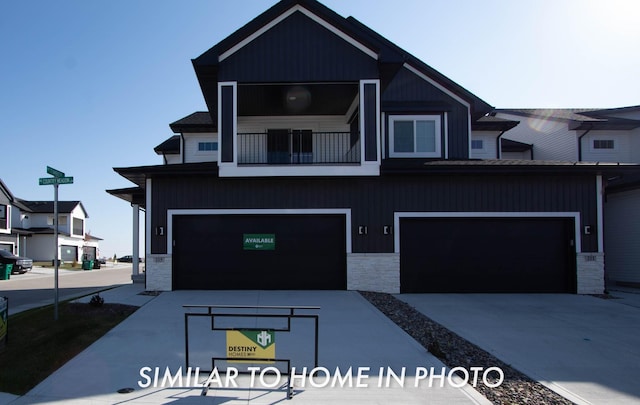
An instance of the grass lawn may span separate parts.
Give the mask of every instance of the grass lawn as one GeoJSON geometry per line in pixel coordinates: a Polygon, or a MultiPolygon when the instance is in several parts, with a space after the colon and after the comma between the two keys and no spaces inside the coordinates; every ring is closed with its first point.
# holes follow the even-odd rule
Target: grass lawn
{"type": "Polygon", "coordinates": [[[54,322],[54,309],[52,305],[23,312],[10,316],[8,320],[8,343],[0,352],[0,392],[6,392],[18,395],[23,395],[127,317],[138,307],[118,304],[105,304],[99,307],[81,303],[61,302],[58,308],[58,320],[54,322]]]}

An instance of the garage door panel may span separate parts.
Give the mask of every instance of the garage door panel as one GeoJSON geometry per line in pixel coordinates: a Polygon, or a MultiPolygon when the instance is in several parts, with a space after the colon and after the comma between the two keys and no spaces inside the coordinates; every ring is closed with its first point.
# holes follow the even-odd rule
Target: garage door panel
{"type": "Polygon", "coordinates": [[[573,270],[570,247],[572,221],[564,218],[402,218],[400,226],[401,276],[401,292],[569,292],[574,290],[572,278],[573,270]]]}
{"type": "Polygon", "coordinates": [[[205,216],[180,216],[174,219],[174,231],[173,276],[175,289],[346,289],[345,217],[336,215],[209,215],[205,216]],[[243,239],[244,234],[275,234],[275,250],[245,250],[243,239]],[[203,262],[200,258],[208,258],[203,262]]]}

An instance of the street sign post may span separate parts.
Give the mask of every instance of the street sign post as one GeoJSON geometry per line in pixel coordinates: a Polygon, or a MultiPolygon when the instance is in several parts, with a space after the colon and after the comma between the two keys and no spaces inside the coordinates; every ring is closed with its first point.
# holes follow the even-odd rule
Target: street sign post
{"type": "Polygon", "coordinates": [[[54,289],[55,293],[54,304],[54,320],[58,320],[58,311],[59,291],[58,280],[59,266],[58,243],[58,219],[59,215],[58,210],[58,188],[60,184],[73,184],[73,177],[66,177],[64,173],[51,167],[47,166],[47,173],[55,177],[45,178],[39,178],[39,185],[54,185],[54,238],[55,242],[54,253],[54,289]]]}

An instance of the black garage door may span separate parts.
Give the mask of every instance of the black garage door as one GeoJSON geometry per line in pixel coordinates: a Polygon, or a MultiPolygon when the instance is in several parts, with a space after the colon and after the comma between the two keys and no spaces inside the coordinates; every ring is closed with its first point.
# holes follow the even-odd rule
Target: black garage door
{"type": "Polygon", "coordinates": [[[573,219],[557,218],[400,218],[400,233],[401,292],[409,293],[430,292],[575,292],[575,249],[573,241],[574,230],[573,219]]]}
{"type": "Polygon", "coordinates": [[[346,289],[346,240],[344,215],[217,215],[195,216],[175,216],[173,222],[173,289],[181,289],[346,289]]]}

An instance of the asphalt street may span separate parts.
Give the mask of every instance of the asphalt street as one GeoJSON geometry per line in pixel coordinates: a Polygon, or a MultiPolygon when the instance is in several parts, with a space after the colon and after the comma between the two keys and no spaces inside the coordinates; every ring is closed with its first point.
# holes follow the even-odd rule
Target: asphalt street
{"type": "MultiPolygon", "coordinates": [[[[0,280],[0,296],[5,296],[9,298],[9,313],[13,314],[29,308],[46,305],[54,303],[55,293],[54,268],[34,267],[30,272],[18,275],[11,275],[10,280],[0,280]]],[[[131,283],[131,264],[109,264],[100,268],[89,271],[77,270],[59,270],[58,283],[59,301],[94,293],[107,288],[131,283]]]]}

